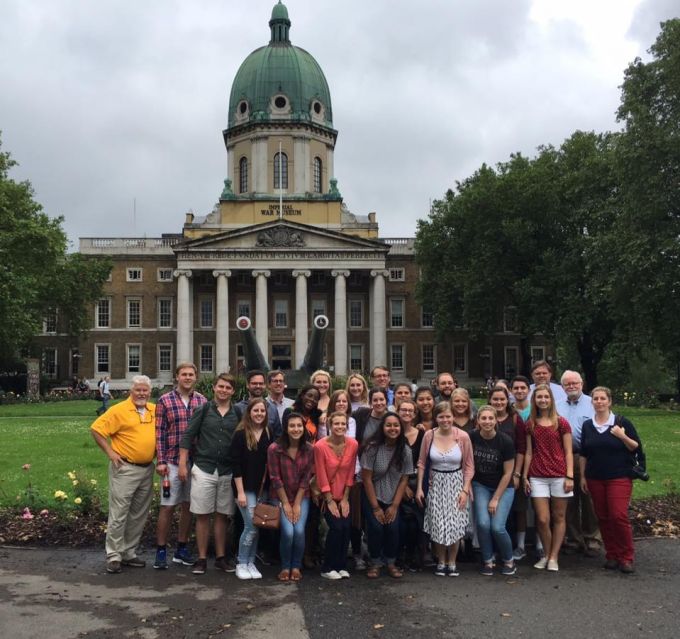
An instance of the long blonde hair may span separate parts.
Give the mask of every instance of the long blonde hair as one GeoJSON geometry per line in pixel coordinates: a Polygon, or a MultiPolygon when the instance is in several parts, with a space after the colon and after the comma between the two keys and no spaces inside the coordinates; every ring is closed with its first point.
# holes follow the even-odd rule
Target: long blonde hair
{"type": "Polygon", "coordinates": [[[531,397],[531,407],[528,428],[531,434],[533,434],[536,423],[540,415],[535,399],[536,395],[539,390],[548,392],[551,400],[550,408],[547,416],[551,423],[553,429],[558,429],[558,415],[555,400],[551,389],[548,384],[538,384],[535,387],[531,397]]]}
{"type": "Polygon", "coordinates": [[[467,400],[468,406],[466,416],[468,420],[472,420],[473,411],[472,410],[472,402],[470,398],[469,394],[467,390],[463,388],[457,388],[452,391],[450,399],[453,417],[457,416],[453,409],[453,399],[456,397],[462,397],[467,400]]]}
{"type": "Polygon", "coordinates": [[[367,405],[369,404],[368,391],[368,387],[367,383],[365,379],[362,375],[357,373],[352,373],[347,379],[345,390],[347,394],[351,405],[352,397],[349,391],[349,385],[353,378],[359,380],[362,384],[363,389],[360,398],[360,403],[367,405]]]}
{"type": "Polygon", "coordinates": [[[326,370],[320,369],[313,372],[310,376],[310,382],[313,386],[316,378],[320,376],[326,377],[329,385],[328,392],[327,396],[330,396],[333,391],[332,386],[332,379],[330,374],[326,370]]]}
{"type": "Polygon", "coordinates": [[[236,431],[243,430],[245,434],[246,445],[249,450],[256,450],[258,446],[258,441],[253,433],[254,425],[251,415],[251,411],[254,406],[258,404],[263,404],[265,408],[265,418],[264,427],[269,437],[270,437],[268,422],[268,409],[266,400],[260,397],[261,398],[255,398],[250,400],[244,413],[239,423],[236,428],[236,431]]]}

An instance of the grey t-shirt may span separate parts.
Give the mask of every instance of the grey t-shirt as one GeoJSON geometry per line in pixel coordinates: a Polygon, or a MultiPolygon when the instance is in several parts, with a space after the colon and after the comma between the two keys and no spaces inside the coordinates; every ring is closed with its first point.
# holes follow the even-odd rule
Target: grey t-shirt
{"type": "Polygon", "coordinates": [[[361,444],[369,440],[379,429],[380,425],[382,421],[382,417],[375,417],[369,414],[364,431],[363,436],[362,442],[358,442],[361,444]]]}
{"type": "Polygon", "coordinates": [[[390,461],[394,453],[395,448],[384,445],[370,446],[361,456],[361,467],[373,471],[373,483],[377,499],[384,504],[391,504],[393,500],[400,480],[403,475],[409,475],[414,472],[411,451],[407,445],[404,449],[401,470],[396,466],[396,460],[390,467],[390,461]]]}

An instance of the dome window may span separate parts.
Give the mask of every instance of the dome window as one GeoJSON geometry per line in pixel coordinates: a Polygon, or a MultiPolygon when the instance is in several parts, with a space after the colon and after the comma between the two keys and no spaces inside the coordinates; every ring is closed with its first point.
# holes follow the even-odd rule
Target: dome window
{"type": "Polygon", "coordinates": [[[275,100],[274,101],[275,106],[279,109],[283,109],[287,106],[287,101],[285,97],[283,96],[276,96],[275,100]]]}
{"type": "Polygon", "coordinates": [[[313,108],[314,112],[318,115],[321,114],[322,110],[322,106],[320,102],[316,101],[313,104],[313,108]]]}
{"type": "Polygon", "coordinates": [[[247,112],[248,108],[247,102],[242,100],[239,104],[239,113],[244,116],[247,112]]]}
{"type": "Polygon", "coordinates": [[[249,119],[249,105],[247,100],[240,100],[237,106],[236,111],[236,120],[239,122],[243,122],[249,119]]]}

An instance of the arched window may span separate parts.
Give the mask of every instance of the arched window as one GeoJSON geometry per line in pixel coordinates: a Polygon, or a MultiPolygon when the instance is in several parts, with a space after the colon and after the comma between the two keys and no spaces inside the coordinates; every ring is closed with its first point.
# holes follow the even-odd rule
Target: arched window
{"type": "Polygon", "coordinates": [[[246,157],[242,157],[239,162],[239,192],[244,193],[248,191],[248,162],[246,157]]]}
{"type": "Polygon", "coordinates": [[[286,153],[276,153],[274,157],[274,189],[288,189],[288,161],[286,153]]]}
{"type": "Polygon", "coordinates": [[[313,189],[315,193],[322,193],[322,162],[319,157],[315,157],[313,164],[313,189]]]}

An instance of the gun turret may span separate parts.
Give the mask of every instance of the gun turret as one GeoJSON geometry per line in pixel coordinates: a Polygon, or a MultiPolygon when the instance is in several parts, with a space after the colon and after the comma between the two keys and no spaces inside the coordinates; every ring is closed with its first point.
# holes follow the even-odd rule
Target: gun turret
{"type": "Polygon", "coordinates": [[[250,319],[245,316],[241,316],[236,321],[236,327],[241,333],[241,337],[245,359],[245,366],[247,371],[260,369],[265,372],[269,371],[270,366],[263,354],[255,338],[250,319]]]}
{"type": "Polygon", "coordinates": [[[319,315],[314,318],[312,330],[307,350],[300,369],[310,376],[315,371],[321,368],[323,364],[323,354],[326,330],[329,325],[329,320],[327,316],[323,315],[319,315]]]}

